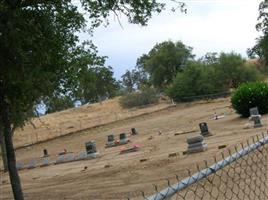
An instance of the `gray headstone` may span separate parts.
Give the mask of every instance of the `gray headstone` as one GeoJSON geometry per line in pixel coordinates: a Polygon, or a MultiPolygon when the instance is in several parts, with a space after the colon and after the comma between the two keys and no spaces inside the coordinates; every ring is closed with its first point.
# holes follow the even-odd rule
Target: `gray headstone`
{"type": "Polygon", "coordinates": [[[188,145],[188,149],[189,148],[201,147],[206,144],[203,142],[196,142],[198,143],[193,143],[188,145]]]}
{"type": "Polygon", "coordinates": [[[187,143],[190,144],[194,144],[200,142],[202,142],[204,139],[205,138],[201,135],[197,135],[195,136],[194,136],[187,138],[187,143]]]}
{"type": "Polygon", "coordinates": [[[108,142],[114,142],[114,135],[108,135],[108,142]]]}
{"type": "Polygon", "coordinates": [[[260,115],[254,115],[250,117],[252,118],[251,119],[254,123],[254,128],[261,127],[262,127],[261,119],[260,115]]]}
{"type": "Polygon", "coordinates": [[[135,128],[131,128],[131,134],[133,135],[137,135],[138,133],[136,129],[135,128]]]}
{"type": "Polygon", "coordinates": [[[122,133],[119,135],[119,139],[122,140],[126,139],[127,137],[126,138],[126,133],[122,133]]]}
{"type": "Polygon", "coordinates": [[[48,157],[44,158],[42,160],[41,166],[48,166],[50,164],[49,159],[48,157]]]}
{"type": "Polygon", "coordinates": [[[208,126],[206,122],[202,122],[204,123],[200,123],[199,125],[202,137],[203,136],[210,136],[211,135],[208,129],[208,126]]]}
{"type": "Polygon", "coordinates": [[[250,108],[250,116],[257,115],[259,115],[258,107],[253,107],[255,108],[250,108]]]}
{"type": "Polygon", "coordinates": [[[91,141],[86,143],[85,144],[87,154],[91,154],[97,152],[96,146],[96,142],[95,141],[91,141]]]}
{"type": "Polygon", "coordinates": [[[204,144],[201,146],[189,148],[188,146],[187,153],[193,153],[202,152],[207,150],[207,144],[204,144]]]}

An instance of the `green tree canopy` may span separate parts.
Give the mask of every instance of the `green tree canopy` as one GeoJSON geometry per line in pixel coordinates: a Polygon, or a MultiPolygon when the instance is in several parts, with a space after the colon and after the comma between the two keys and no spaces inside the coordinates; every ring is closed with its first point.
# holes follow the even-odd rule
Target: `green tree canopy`
{"type": "Polygon", "coordinates": [[[248,50],[248,55],[251,57],[258,57],[264,66],[264,72],[267,73],[268,73],[268,0],[265,0],[261,2],[259,6],[259,13],[258,22],[256,26],[256,29],[260,32],[262,32],[262,35],[259,37],[257,39],[256,45],[251,49],[248,50]]]}
{"type": "Polygon", "coordinates": [[[148,54],[143,55],[138,59],[137,63],[138,67],[146,71],[150,75],[150,79],[153,85],[158,88],[163,88],[170,84],[178,72],[181,71],[186,64],[188,60],[190,60],[194,57],[191,52],[192,48],[184,45],[182,42],[177,42],[175,43],[171,41],[167,41],[157,44],[150,50],[148,54]]]}

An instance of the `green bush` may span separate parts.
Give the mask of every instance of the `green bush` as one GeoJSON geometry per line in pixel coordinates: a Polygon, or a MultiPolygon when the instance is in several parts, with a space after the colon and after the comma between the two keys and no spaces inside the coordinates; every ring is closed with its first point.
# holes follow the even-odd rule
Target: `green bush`
{"type": "Polygon", "coordinates": [[[125,95],[121,97],[119,101],[120,105],[124,108],[130,108],[135,107],[142,106],[150,104],[157,103],[158,101],[157,92],[155,89],[151,88],[148,88],[138,92],[133,92],[125,95]]]}
{"type": "Polygon", "coordinates": [[[260,114],[263,114],[268,113],[268,84],[264,82],[251,82],[249,83],[245,83],[239,86],[232,96],[231,100],[233,108],[235,109],[237,113],[241,114],[243,117],[247,117],[251,114],[249,114],[249,109],[254,107],[258,107],[260,114]]]}

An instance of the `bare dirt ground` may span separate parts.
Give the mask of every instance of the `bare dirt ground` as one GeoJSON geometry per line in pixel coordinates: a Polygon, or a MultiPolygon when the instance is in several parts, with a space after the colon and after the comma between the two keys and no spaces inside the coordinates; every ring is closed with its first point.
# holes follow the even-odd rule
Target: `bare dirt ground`
{"type": "MultiPolygon", "coordinates": [[[[68,135],[29,147],[16,150],[17,161],[28,161],[33,158],[40,158],[44,148],[48,149],[51,159],[56,159],[56,155],[65,148],[76,153],[84,151],[84,143],[94,139],[101,154],[100,158],[84,161],[80,161],[26,170],[20,170],[20,175],[26,200],[49,199],[53,200],[62,199],[125,199],[129,197],[131,199],[142,199],[140,191],[144,191],[147,195],[154,193],[152,184],[158,184],[160,190],[168,185],[165,179],[169,178],[172,182],[176,182],[175,173],[181,179],[188,176],[187,169],[195,172],[197,163],[204,167],[203,160],[208,160],[211,165],[213,162],[213,156],[217,156],[218,160],[221,160],[220,151],[217,146],[225,144],[228,148],[233,149],[233,146],[246,140],[251,137],[266,131],[268,122],[268,116],[263,116],[262,121],[265,126],[255,129],[242,129],[248,120],[239,117],[231,108],[229,97],[208,102],[202,101],[191,103],[185,103],[156,112],[149,114],[116,122],[74,134],[68,135]],[[206,121],[213,136],[206,138],[205,141],[208,145],[208,150],[204,152],[187,155],[183,155],[183,151],[187,150],[186,138],[193,133],[179,135],[175,136],[175,132],[194,130],[199,131],[198,124],[206,121]],[[132,144],[126,145],[139,144],[141,147],[140,151],[127,154],[119,154],[121,146],[106,149],[104,148],[107,137],[110,133],[117,134],[124,132],[129,132],[131,127],[135,127],[140,134],[130,137],[132,144]],[[227,115],[219,120],[212,120],[214,112],[227,115]],[[176,157],[168,157],[172,153],[177,153],[176,157]],[[140,162],[141,159],[147,159],[147,161],[140,162]],[[83,170],[86,165],[88,170],[83,170]]],[[[0,189],[0,199],[12,199],[12,195],[8,175],[1,172],[0,189]]]]}

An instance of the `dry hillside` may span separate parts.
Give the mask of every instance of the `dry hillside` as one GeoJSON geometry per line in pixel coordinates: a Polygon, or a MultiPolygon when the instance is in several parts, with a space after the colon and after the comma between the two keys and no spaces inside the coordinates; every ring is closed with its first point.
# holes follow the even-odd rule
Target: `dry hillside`
{"type": "Polygon", "coordinates": [[[29,123],[22,129],[18,129],[15,133],[14,141],[15,147],[20,147],[25,146],[55,138],[61,136],[71,133],[92,128],[98,126],[133,117],[142,115],[147,113],[151,113],[172,106],[172,105],[167,102],[160,102],[160,103],[142,108],[124,109],[119,105],[118,98],[115,98],[110,100],[104,101],[101,103],[90,104],[84,105],[78,108],[74,108],[59,112],[46,115],[39,118],[34,119],[29,123]]]}
{"type": "MultiPolygon", "coordinates": [[[[129,197],[133,199],[142,199],[139,191],[143,190],[147,194],[153,193],[153,184],[158,184],[160,189],[167,186],[166,178],[170,178],[174,183],[175,179],[174,174],[178,174],[180,178],[187,177],[186,168],[196,172],[196,163],[204,165],[203,160],[208,160],[211,165],[215,154],[219,160],[221,158],[218,146],[225,144],[229,149],[251,137],[266,131],[268,122],[268,115],[262,118],[264,126],[260,128],[243,129],[248,120],[239,117],[231,108],[229,97],[208,102],[202,101],[182,104],[138,117],[130,118],[61,137],[28,147],[17,149],[16,154],[18,161],[27,163],[32,159],[39,159],[42,155],[44,148],[48,149],[51,160],[55,160],[58,152],[65,148],[77,154],[84,150],[84,143],[90,140],[95,140],[101,156],[93,160],[81,161],[22,170],[20,174],[25,195],[27,200],[50,200],[73,199],[77,200],[84,199],[125,199],[129,197]],[[122,146],[104,149],[105,143],[108,135],[112,133],[116,134],[129,131],[133,126],[138,130],[140,134],[130,137],[132,143],[127,145],[138,144],[142,147],[140,151],[123,155],[119,153],[122,146]],[[198,124],[204,121],[208,123],[209,128],[213,135],[205,140],[208,145],[208,150],[201,153],[182,155],[187,148],[186,139],[190,134],[198,134],[198,124]],[[212,119],[214,112],[225,114],[224,118],[217,120],[212,119]],[[176,135],[174,133],[196,129],[196,133],[176,135]],[[168,157],[172,153],[177,153],[176,157],[168,157]],[[142,159],[148,159],[143,162],[139,162],[142,159]],[[87,169],[83,170],[86,165],[87,169]]],[[[66,123],[87,115],[89,119],[96,119],[94,125],[98,124],[98,119],[104,121],[109,114],[114,115],[116,108],[127,116],[131,116],[130,112],[141,114],[142,110],[125,111],[115,106],[108,106],[109,102],[100,105],[85,107],[78,113],[78,108],[47,116],[41,119],[46,123],[58,125],[64,122],[66,131],[71,124],[66,123]],[[97,109],[101,110],[102,117],[98,118],[97,109]],[[91,115],[85,110],[96,109],[91,115]],[[107,110],[100,107],[107,106],[107,110]]],[[[0,183],[1,199],[12,199],[12,195],[8,175],[1,172],[1,179],[0,183]]],[[[148,112],[169,106],[165,104],[146,108],[148,112]]],[[[20,138],[19,134],[23,135],[23,131],[16,135],[16,144],[20,138]]],[[[82,123],[87,124],[89,120],[82,123]]]]}

